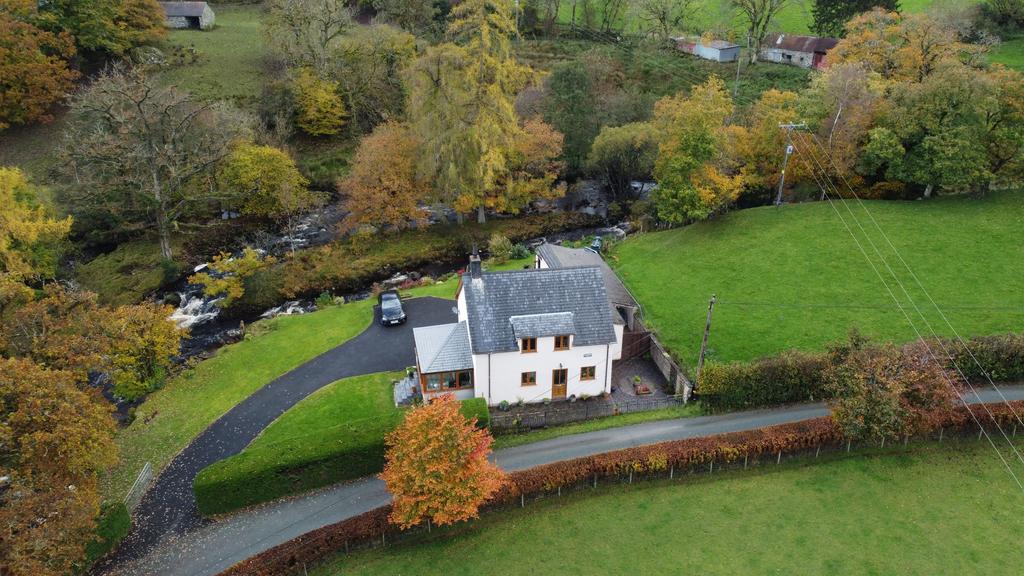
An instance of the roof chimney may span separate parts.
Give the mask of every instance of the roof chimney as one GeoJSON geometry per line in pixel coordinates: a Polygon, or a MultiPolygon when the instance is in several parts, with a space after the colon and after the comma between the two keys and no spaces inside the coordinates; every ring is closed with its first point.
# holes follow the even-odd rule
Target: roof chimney
{"type": "Polygon", "coordinates": [[[470,257],[468,270],[471,278],[474,279],[481,279],[482,271],[481,259],[475,247],[470,257]]]}

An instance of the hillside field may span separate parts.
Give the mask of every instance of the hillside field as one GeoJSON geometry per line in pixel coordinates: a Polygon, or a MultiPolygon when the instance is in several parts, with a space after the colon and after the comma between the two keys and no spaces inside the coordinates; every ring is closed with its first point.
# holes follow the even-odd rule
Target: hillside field
{"type": "MultiPolygon", "coordinates": [[[[909,341],[917,336],[829,203],[817,202],[736,211],[710,221],[682,228],[639,235],[626,240],[615,249],[611,262],[643,307],[646,318],[673,353],[692,367],[696,362],[710,297],[717,294],[707,358],[718,361],[748,360],[793,348],[817,350],[844,337],[853,326],[875,339],[909,341]]],[[[984,198],[954,197],[912,202],[868,201],[865,206],[961,336],[1024,330],[1024,242],[1020,239],[1024,218],[1024,194],[1004,191],[984,198]]],[[[858,203],[836,204],[876,266],[923,334],[931,334],[871,246],[876,245],[929,323],[939,334],[953,335],[858,203]],[[847,206],[868,233],[866,237],[847,213],[847,206]]]]}
{"type": "Polygon", "coordinates": [[[431,539],[345,556],[309,572],[310,576],[415,574],[456,576],[484,573],[489,575],[698,574],[709,575],[766,574],[980,574],[1004,576],[1019,574],[1024,551],[1018,544],[1024,520],[1017,512],[1024,498],[987,443],[966,442],[959,445],[918,447],[907,453],[858,455],[852,458],[714,477],[685,482],[624,485],[544,501],[486,515],[458,535],[436,530],[431,539]]]}

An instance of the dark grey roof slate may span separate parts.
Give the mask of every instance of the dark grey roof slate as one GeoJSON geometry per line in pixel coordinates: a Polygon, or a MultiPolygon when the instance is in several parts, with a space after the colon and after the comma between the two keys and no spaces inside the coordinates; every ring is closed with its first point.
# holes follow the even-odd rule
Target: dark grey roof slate
{"type": "Polygon", "coordinates": [[[201,17],[207,6],[207,2],[199,1],[166,1],[164,2],[159,2],[168,17],[201,17]]]}
{"type": "Polygon", "coordinates": [[[637,303],[617,275],[598,253],[584,248],[570,248],[546,243],[537,247],[536,252],[551,268],[560,268],[584,266],[597,266],[601,268],[606,291],[609,300],[612,304],[622,306],[638,307],[637,303]]]}
{"type": "Polygon", "coordinates": [[[549,313],[515,316],[509,318],[516,339],[531,337],[549,337],[561,335],[576,335],[576,329],[572,312],[549,313]]]}
{"type": "Polygon", "coordinates": [[[579,268],[536,269],[502,272],[484,272],[479,279],[463,275],[463,289],[465,293],[470,337],[473,353],[478,354],[519,350],[510,317],[570,312],[575,326],[574,345],[579,346],[607,344],[616,341],[611,312],[608,302],[601,271],[596,267],[577,267],[579,268]]]}
{"type": "Polygon", "coordinates": [[[466,322],[414,328],[413,332],[416,351],[419,366],[423,373],[430,373],[463,370],[473,368],[472,355],[469,342],[469,335],[466,322]]]}

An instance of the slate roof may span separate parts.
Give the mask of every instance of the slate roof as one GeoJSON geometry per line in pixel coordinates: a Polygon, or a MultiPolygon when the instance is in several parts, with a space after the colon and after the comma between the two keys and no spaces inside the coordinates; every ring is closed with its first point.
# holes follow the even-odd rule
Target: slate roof
{"type": "Polygon", "coordinates": [[[424,373],[446,372],[451,371],[464,370],[473,368],[467,324],[463,322],[414,328],[413,332],[416,352],[420,370],[424,373]]]}
{"type": "Polygon", "coordinates": [[[591,250],[583,248],[571,248],[546,243],[537,247],[536,252],[551,268],[562,268],[582,266],[598,266],[601,270],[609,301],[614,305],[638,308],[638,304],[615,273],[599,254],[591,250]]]}
{"type": "Polygon", "coordinates": [[[166,1],[164,2],[159,2],[168,17],[201,17],[207,6],[207,2],[199,1],[166,1]]]}
{"type": "Polygon", "coordinates": [[[511,316],[509,320],[512,326],[516,340],[528,337],[551,337],[561,335],[576,335],[576,329],[572,312],[561,312],[557,313],[551,313],[515,316],[511,316]]]}
{"type": "Polygon", "coordinates": [[[601,270],[596,267],[554,268],[497,272],[485,272],[476,278],[463,275],[463,290],[465,294],[470,337],[473,354],[518,351],[518,344],[511,319],[515,316],[525,316],[570,312],[575,328],[574,345],[579,346],[608,344],[616,341],[611,311],[605,290],[601,270]]]}
{"type": "Polygon", "coordinates": [[[811,36],[801,36],[785,34],[776,34],[768,36],[763,44],[764,49],[778,49],[797,52],[814,53],[826,53],[837,45],[838,40],[834,38],[819,37],[811,36]]]}

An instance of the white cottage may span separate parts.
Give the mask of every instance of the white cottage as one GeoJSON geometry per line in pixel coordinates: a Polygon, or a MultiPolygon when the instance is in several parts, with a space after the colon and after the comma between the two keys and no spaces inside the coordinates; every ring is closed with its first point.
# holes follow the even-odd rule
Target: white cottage
{"type": "Polygon", "coordinates": [[[191,28],[205,30],[213,28],[215,21],[215,14],[206,1],[165,1],[158,2],[165,12],[165,27],[179,29],[191,28]]]}
{"type": "Polygon", "coordinates": [[[490,406],[521,401],[528,403],[598,395],[611,390],[611,365],[621,357],[624,322],[609,302],[601,269],[597,266],[533,269],[499,272],[483,272],[478,255],[474,255],[460,285],[457,297],[458,322],[414,329],[417,365],[422,395],[426,401],[441,394],[452,393],[459,399],[482,397],[490,406]]]}

